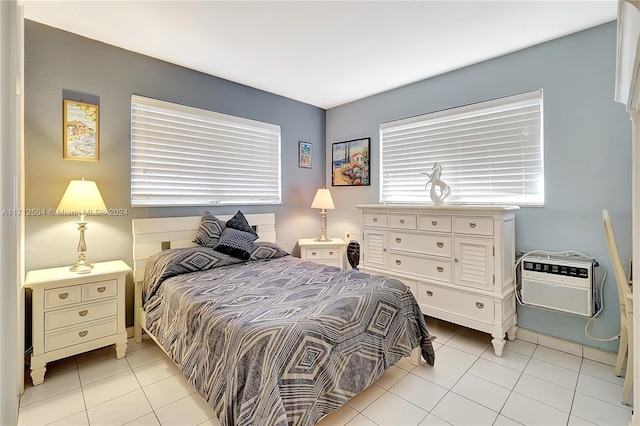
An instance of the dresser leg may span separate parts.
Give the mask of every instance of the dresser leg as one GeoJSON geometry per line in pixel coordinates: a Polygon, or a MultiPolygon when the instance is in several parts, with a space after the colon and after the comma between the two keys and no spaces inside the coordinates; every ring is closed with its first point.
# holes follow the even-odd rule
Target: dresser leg
{"type": "Polygon", "coordinates": [[[499,338],[494,335],[492,340],[491,342],[494,348],[495,355],[499,357],[501,357],[502,356],[504,347],[506,342],[505,341],[504,337],[499,338]]]}
{"type": "Polygon", "coordinates": [[[36,356],[31,356],[31,375],[32,381],[34,386],[43,383],[46,370],[46,363],[42,357],[36,356]]]}
{"type": "Polygon", "coordinates": [[[119,359],[123,358],[125,356],[127,348],[127,334],[128,333],[124,332],[118,335],[115,348],[117,357],[119,359]]]}
{"type": "Polygon", "coordinates": [[[514,325],[507,330],[507,337],[509,341],[513,341],[515,340],[518,327],[514,325]]]}

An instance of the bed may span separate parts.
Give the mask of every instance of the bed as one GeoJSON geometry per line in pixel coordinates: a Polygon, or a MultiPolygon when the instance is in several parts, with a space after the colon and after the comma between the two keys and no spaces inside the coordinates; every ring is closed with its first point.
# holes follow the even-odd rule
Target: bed
{"type": "MultiPolygon", "coordinates": [[[[376,381],[385,370],[407,355],[415,365],[422,359],[433,366],[434,353],[422,314],[411,292],[397,280],[314,263],[290,256],[275,244],[275,214],[256,214],[243,216],[258,238],[252,245],[247,259],[192,243],[205,217],[133,219],[135,300],[134,338],[140,342],[143,328],[179,367],[187,379],[214,409],[222,425],[312,425],[376,381]]],[[[236,216],[217,216],[218,221],[235,220],[236,216]]]]}

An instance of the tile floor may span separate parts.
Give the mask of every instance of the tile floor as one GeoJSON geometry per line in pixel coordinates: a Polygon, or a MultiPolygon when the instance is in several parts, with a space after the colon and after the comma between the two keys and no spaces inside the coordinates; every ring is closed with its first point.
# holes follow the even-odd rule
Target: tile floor
{"type": "MultiPolygon", "coordinates": [[[[502,357],[496,357],[490,344],[490,336],[450,324],[435,321],[429,323],[431,333],[435,335],[436,366],[412,366],[406,358],[387,371],[378,381],[320,422],[321,426],[364,425],[629,425],[632,410],[620,403],[623,379],[615,376],[611,366],[517,339],[508,343],[502,357]]],[[[18,425],[122,425],[219,425],[214,412],[186,381],[176,367],[149,338],[137,345],[130,339],[126,358],[116,360],[114,348],[110,347],[51,363],[44,383],[35,387],[27,380],[20,404],[18,425]]]]}

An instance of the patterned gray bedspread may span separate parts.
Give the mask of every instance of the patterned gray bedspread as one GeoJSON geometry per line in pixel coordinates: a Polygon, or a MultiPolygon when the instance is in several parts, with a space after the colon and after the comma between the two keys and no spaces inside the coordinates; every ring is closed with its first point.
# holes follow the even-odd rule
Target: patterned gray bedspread
{"type": "Polygon", "coordinates": [[[289,256],[276,259],[245,262],[209,249],[198,247],[163,252],[151,258],[146,269],[143,301],[146,313],[146,325],[181,369],[188,380],[215,410],[222,425],[312,425],[378,379],[381,374],[401,358],[410,355],[412,348],[420,346],[425,360],[433,366],[434,353],[422,314],[410,290],[397,280],[317,264],[289,256]]]}

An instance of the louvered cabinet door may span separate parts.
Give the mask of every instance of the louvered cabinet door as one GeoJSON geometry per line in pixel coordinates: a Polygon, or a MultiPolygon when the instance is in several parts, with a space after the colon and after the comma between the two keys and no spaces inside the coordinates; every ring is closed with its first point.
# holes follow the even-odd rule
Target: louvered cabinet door
{"type": "Polygon", "coordinates": [[[364,253],[363,262],[364,266],[375,268],[380,268],[387,269],[387,259],[388,255],[387,246],[387,231],[383,230],[368,228],[364,228],[364,253]]]}
{"type": "Polygon", "coordinates": [[[493,239],[489,239],[468,237],[462,237],[456,236],[454,240],[454,282],[460,285],[486,289],[491,289],[494,284],[494,261],[493,250],[494,244],[493,239]]]}

